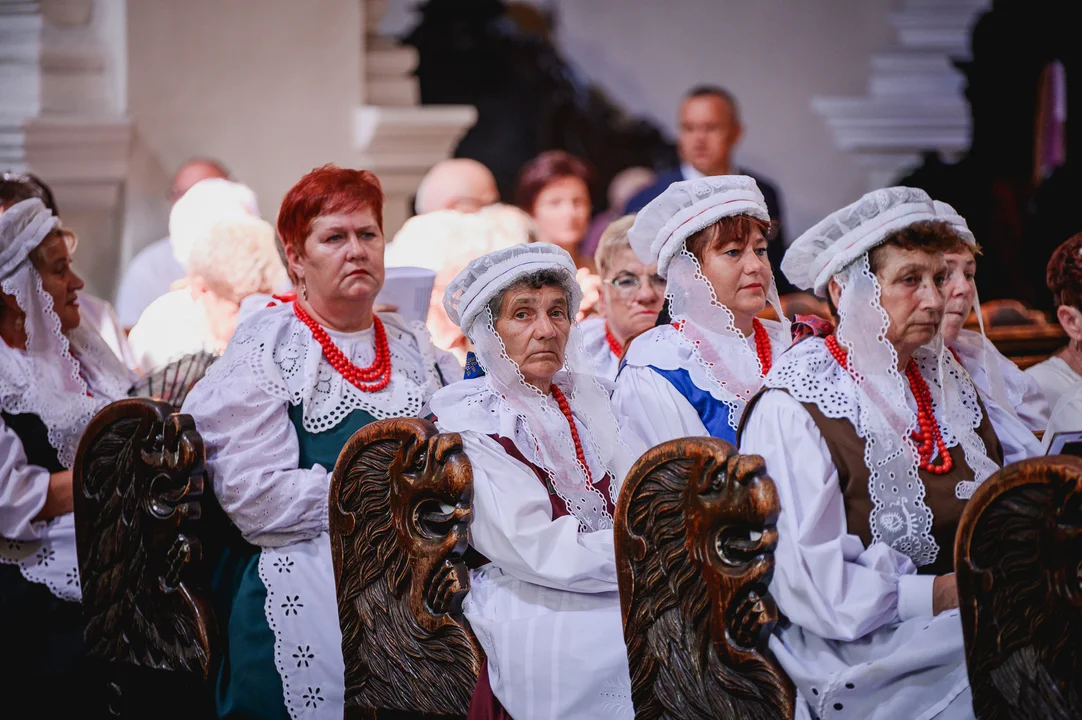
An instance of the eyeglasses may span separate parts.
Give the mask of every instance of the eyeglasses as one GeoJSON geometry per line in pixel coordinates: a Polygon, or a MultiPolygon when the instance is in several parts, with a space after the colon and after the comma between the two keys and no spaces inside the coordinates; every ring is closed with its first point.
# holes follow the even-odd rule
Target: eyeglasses
{"type": "Polygon", "coordinates": [[[622,294],[631,294],[637,292],[645,279],[653,290],[659,294],[663,294],[667,284],[666,279],[657,274],[645,275],[639,276],[626,272],[617,275],[614,279],[604,281],[613,287],[618,292],[622,294]]]}

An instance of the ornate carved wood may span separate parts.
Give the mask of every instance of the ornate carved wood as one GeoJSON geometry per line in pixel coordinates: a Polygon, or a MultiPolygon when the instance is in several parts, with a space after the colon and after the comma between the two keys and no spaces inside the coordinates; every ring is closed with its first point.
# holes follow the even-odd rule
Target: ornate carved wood
{"type": "Polygon", "coordinates": [[[88,656],[103,667],[110,680],[111,712],[122,717],[189,717],[212,716],[207,682],[216,668],[217,631],[205,586],[203,548],[198,531],[205,483],[203,443],[190,416],[176,414],[168,403],[134,398],[111,403],[92,420],[83,435],[73,467],[74,507],[88,656]]]}
{"type": "Polygon", "coordinates": [[[970,500],[961,518],[955,548],[956,572],[968,668],[976,716],[982,720],[1055,720],[1082,717],[1082,458],[1057,456],[1027,460],[1004,468],[983,484],[970,500]]]}
{"type": "Polygon", "coordinates": [[[644,454],[632,468],[621,492],[615,518],[616,553],[624,628],[637,718],[738,718],[750,720],[792,718],[795,691],[766,648],[767,639],[779,616],[767,589],[773,573],[779,501],[773,482],[766,476],[762,457],[738,455],[731,444],[714,438],[689,438],[663,443],[644,454]]]}
{"type": "Polygon", "coordinates": [[[372,717],[375,711],[397,711],[417,716],[466,715],[483,655],[459,610],[470,585],[464,559],[472,513],[472,471],[457,434],[440,435],[431,422],[411,418],[379,421],[359,430],[344,448],[335,467],[330,490],[330,523],[345,665],[346,717],[372,717]]]}

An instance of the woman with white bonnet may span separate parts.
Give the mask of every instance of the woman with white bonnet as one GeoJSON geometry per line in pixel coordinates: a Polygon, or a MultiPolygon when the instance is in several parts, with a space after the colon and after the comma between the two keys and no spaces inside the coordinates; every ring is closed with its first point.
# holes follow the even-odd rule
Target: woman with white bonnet
{"type": "Polygon", "coordinates": [[[220,718],[326,718],[343,716],[344,668],[329,533],[328,497],[331,473],[343,446],[357,430],[378,419],[417,416],[445,377],[455,377],[460,369],[451,357],[433,350],[425,327],[373,309],[384,279],[383,194],[379,181],[371,172],[327,166],[312,170],[287,192],[278,215],[278,228],[298,293],[250,315],[240,323],[224,353],[188,395],[182,411],[193,416],[206,448],[206,465],[217,499],[237,532],[217,564],[212,585],[224,658],[219,671],[216,701],[220,718]]]}
{"type": "Polygon", "coordinates": [[[656,265],[658,274],[666,279],[671,324],[657,327],[636,338],[625,352],[626,365],[618,376],[612,402],[623,426],[650,447],[671,439],[689,436],[712,436],[735,443],[736,430],[747,404],[776,359],[791,343],[790,325],[781,310],[774,279],[767,257],[768,213],[762,194],[752,177],[726,175],[674,183],[639,212],[628,234],[633,251],[644,265],[656,265]],[[757,317],[769,304],[781,321],[761,320],[757,317]]]}
{"type": "Polygon", "coordinates": [[[657,272],[656,265],[645,265],[635,256],[628,239],[628,233],[635,219],[635,215],[626,215],[612,222],[601,235],[594,259],[601,280],[597,316],[592,316],[581,323],[585,351],[594,359],[594,370],[597,375],[610,381],[615,381],[624,349],[630,340],[654,326],[664,301],[666,282],[657,272]]]}
{"type": "Polygon", "coordinates": [[[974,384],[938,335],[944,312],[945,252],[957,251],[964,243],[923,190],[897,187],[874,191],[832,214],[799,237],[787,251],[781,268],[795,285],[829,299],[838,321],[835,334],[801,340],[778,359],[743,418],[740,452],[762,455],[782,502],[772,592],[790,623],[776,630],[769,646],[798,690],[799,718],[972,718],[954,572],[954,537],[967,499],[1001,464],[1000,445],[974,384]]]}
{"type": "Polygon", "coordinates": [[[479,367],[474,377],[438,390],[430,404],[441,432],[459,432],[473,469],[474,499],[471,546],[486,563],[471,572],[471,589],[462,607],[487,657],[471,706],[470,717],[588,719],[630,716],[630,680],[622,631],[612,521],[618,490],[635,455],[622,440],[604,388],[592,376],[591,363],[582,350],[574,320],[582,296],[571,255],[550,243],[537,243],[495,251],[470,263],[449,285],[444,300],[449,315],[473,342],[479,367]]]}
{"type": "Polygon", "coordinates": [[[967,371],[981,392],[997,435],[1004,444],[1021,447],[1026,456],[1040,455],[1040,446],[1033,433],[1045,430],[1050,412],[1049,405],[1036,382],[1011,361],[1000,353],[986,336],[975,284],[976,256],[981,251],[966,221],[948,204],[935,200],[936,215],[950,224],[965,243],[956,250],[944,254],[948,272],[945,288],[946,300],[942,332],[945,344],[967,371]],[[981,332],[964,329],[964,324],[971,312],[975,312],[981,332]]]}
{"type": "Polygon", "coordinates": [[[4,685],[30,698],[43,717],[82,715],[87,668],[81,666],[83,629],[73,514],[72,468],[79,440],[87,424],[104,405],[126,396],[131,383],[128,372],[100,337],[80,325],[78,294],[84,284],[70,266],[76,240],[38,198],[18,202],[0,214],[0,382],[0,635],[12,655],[1,676],[4,685]]]}

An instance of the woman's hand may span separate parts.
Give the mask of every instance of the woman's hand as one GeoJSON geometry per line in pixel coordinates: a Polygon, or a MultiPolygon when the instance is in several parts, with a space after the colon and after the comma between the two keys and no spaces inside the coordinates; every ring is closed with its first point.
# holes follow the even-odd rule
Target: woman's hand
{"type": "Polygon", "coordinates": [[[954,609],[958,607],[959,603],[955,574],[950,574],[935,577],[933,584],[933,614],[938,615],[944,611],[954,609]]]}
{"type": "Polygon", "coordinates": [[[600,276],[585,268],[579,268],[577,272],[577,280],[583,292],[583,298],[578,315],[577,320],[581,321],[595,312],[600,298],[601,280],[600,276]]]}
{"type": "Polygon", "coordinates": [[[73,477],[70,469],[60,472],[51,474],[45,503],[40,512],[34,519],[40,521],[50,520],[56,517],[73,511],[73,477]]]}

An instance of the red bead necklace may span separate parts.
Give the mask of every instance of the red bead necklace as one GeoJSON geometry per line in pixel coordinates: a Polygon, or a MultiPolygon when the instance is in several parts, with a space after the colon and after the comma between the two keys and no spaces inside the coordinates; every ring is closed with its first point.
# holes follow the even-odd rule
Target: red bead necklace
{"type": "Polygon", "coordinates": [[[357,366],[337,348],[325,330],[309,316],[299,303],[294,302],[294,314],[308,327],[321,347],[324,356],[330,365],[349,382],[363,392],[378,392],[387,387],[391,378],[391,363],[387,336],[379,316],[373,315],[376,358],[370,366],[363,368],[357,366]]]}
{"type": "Polygon", "coordinates": [[[761,364],[763,377],[769,372],[772,366],[772,347],[771,340],[765,328],[758,318],[753,318],[753,331],[757,354],[761,364]]]}
{"type": "Polygon", "coordinates": [[[551,392],[559,407],[568,422],[577,457],[585,471],[588,483],[592,486],[593,482],[592,475],[587,464],[579,434],[576,427],[568,401],[564,393],[554,383],[551,387],[551,392]]]}
{"type": "MultiPolygon", "coordinates": [[[[934,475],[945,475],[953,470],[953,459],[949,453],[933,411],[931,393],[925,380],[911,359],[906,368],[906,375],[917,405],[917,418],[919,430],[913,434],[913,441],[918,444],[918,458],[920,468],[934,475]],[[940,465],[932,464],[933,450],[938,450],[940,465]]],[[[835,335],[831,334],[825,340],[826,346],[834,358],[843,368],[847,368],[847,352],[838,343],[835,335]]]]}
{"type": "Polygon", "coordinates": [[[623,347],[613,334],[607,322],[605,325],[605,330],[606,340],[611,351],[617,358],[621,357],[623,352],[623,347]]]}

